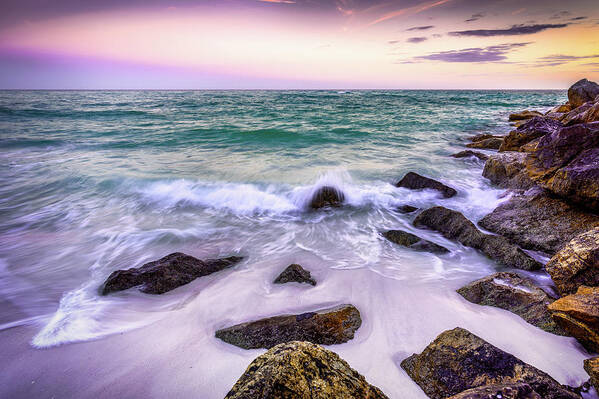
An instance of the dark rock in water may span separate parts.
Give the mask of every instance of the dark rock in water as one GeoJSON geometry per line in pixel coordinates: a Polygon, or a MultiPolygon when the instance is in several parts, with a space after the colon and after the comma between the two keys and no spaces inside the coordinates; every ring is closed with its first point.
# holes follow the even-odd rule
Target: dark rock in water
{"type": "Polygon", "coordinates": [[[308,342],[295,341],[278,345],[258,357],[252,362],[224,399],[321,399],[344,398],[367,399],[387,399],[386,395],[376,387],[368,383],[363,376],[353,369],[335,353],[308,342]]]}
{"type": "Polygon", "coordinates": [[[510,114],[509,117],[509,121],[516,121],[530,119],[538,116],[542,116],[542,113],[541,113],[537,111],[532,111],[526,110],[519,113],[510,114]]]}
{"type": "Polygon", "coordinates": [[[230,267],[241,261],[242,257],[232,257],[217,259],[211,259],[203,261],[182,253],[173,253],[155,261],[147,263],[140,267],[123,270],[116,270],[107,278],[102,291],[103,295],[128,289],[140,285],[140,291],[150,294],[162,294],[178,287],[189,283],[199,277],[205,276],[230,267]]]}
{"type": "Polygon", "coordinates": [[[599,286],[599,226],[579,235],[572,240],[553,256],[546,266],[547,270],[561,295],[565,295],[573,293],[582,285],[589,286],[599,286]]]}
{"type": "Polygon", "coordinates": [[[427,251],[434,253],[447,253],[450,251],[448,249],[432,242],[423,239],[413,234],[400,230],[391,230],[384,233],[383,232],[383,236],[390,241],[403,246],[413,249],[427,251]]]}
{"type": "Polygon", "coordinates": [[[543,266],[515,245],[511,243],[504,237],[485,234],[478,230],[474,224],[466,218],[459,212],[442,207],[437,206],[426,210],[420,213],[415,219],[413,223],[415,227],[427,227],[439,231],[445,238],[454,239],[465,245],[479,250],[489,257],[496,260],[502,264],[509,267],[513,267],[525,270],[538,270],[543,266]]]}
{"type": "Polygon", "coordinates": [[[408,172],[396,185],[396,187],[402,187],[412,189],[433,189],[438,191],[442,193],[444,198],[449,198],[454,196],[458,193],[456,190],[440,182],[430,178],[422,176],[418,174],[413,172],[408,172]]]}
{"type": "Polygon", "coordinates": [[[579,395],[573,393],[542,371],[522,361],[511,354],[505,352],[466,330],[461,328],[456,328],[442,333],[419,354],[415,354],[401,362],[401,366],[408,374],[423,390],[431,399],[444,399],[473,388],[494,384],[504,384],[523,383],[527,384],[544,399],[580,399],[579,395]]]}
{"type": "Polygon", "coordinates": [[[332,186],[323,186],[316,191],[312,198],[310,203],[310,207],[314,209],[319,209],[325,207],[338,207],[342,205],[345,199],[344,193],[332,186]]]}
{"type": "Polygon", "coordinates": [[[228,343],[245,349],[270,348],[281,343],[293,341],[307,341],[318,344],[329,345],[343,343],[353,339],[355,331],[360,327],[362,321],[358,310],[352,305],[342,305],[333,308],[296,315],[282,315],[240,324],[216,331],[216,337],[228,343]]]}
{"type": "Polygon", "coordinates": [[[487,155],[482,153],[470,150],[465,150],[452,155],[451,154],[452,157],[457,158],[475,157],[483,161],[488,159],[487,155]]]}
{"type": "Polygon", "coordinates": [[[537,286],[529,279],[512,272],[500,272],[473,282],[456,291],[467,300],[474,303],[487,306],[492,306],[507,310],[520,316],[529,323],[549,332],[560,335],[566,335],[564,331],[555,324],[547,307],[553,300],[547,293],[537,286]]]}
{"type": "Polygon", "coordinates": [[[540,395],[533,390],[531,386],[525,383],[514,383],[510,384],[500,384],[488,385],[467,390],[459,394],[452,396],[447,399],[543,399],[540,395]]]}
{"type": "Polygon", "coordinates": [[[497,138],[493,137],[495,138],[490,138],[470,143],[465,146],[469,148],[486,149],[493,149],[498,150],[501,146],[503,142],[503,138],[497,138]]]}
{"type": "Polygon", "coordinates": [[[570,87],[568,90],[568,100],[572,107],[575,108],[589,101],[593,101],[599,93],[599,86],[597,83],[589,81],[586,79],[581,79],[570,87]]]}
{"type": "Polygon", "coordinates": [[[290,264],[274,281],[275,284],[282,284],[290,282],[306,283],[315,286],[316,282],[311,276],[310,272],[304,269],[301,265],[297,264],[290,264]]]}
{"type": "Polygon", "coordinates": [[[476,142],[492,138],[502,138],[502,136],[498,136],[490,134],[484,133],[483,133],[472,136],[471,136],[466,139],[472,142],[476,142]]]}
{"type": "Polygon", "coordinates": [[[535,117],[516,129],[512,131],[505,137],[501,146],[498,152],[511,151],[520,151],[520,148],[531,141],[544,135],[553,133],[563,126],[559,121],[544,117],[535,117]]]}
{"type": "Polygon", "coordinates": [[[419,208],[409,205],[403,205],[396,208],[397,213],[398,212],[403,213],[411,213],[419,209],[419,208]]]}
{"type": "Polygon", "coordinates": [[[586,359],[584,362],[584,367],[585,371],[589,374],[591,383],[599,393],[599,357],[595,357],[590,359],[586,359]]]}
{"type": "Polygon", "coordinates": [[[492,183],[504,188],[519,189],[528,189],[534,186],[534,182],[530,178],[526,172],[525,167],[526,154],[521,152],[505,152],[491,155],[485,164],[482,175],[490,180],[492,183]]]}
{"type": "Polygon", "coordinates": [[[514,197],[499,206],[492,212],[479,221],[479,225],[488,230],[506,237],[526,249],[542,251],[550,254],[554,254],[576,236],[595,226],[599,226],[599,216],[587,212],[571,205],[562,200],[553,198],[542,194],[530,197],[524,196],[514,197]]]}

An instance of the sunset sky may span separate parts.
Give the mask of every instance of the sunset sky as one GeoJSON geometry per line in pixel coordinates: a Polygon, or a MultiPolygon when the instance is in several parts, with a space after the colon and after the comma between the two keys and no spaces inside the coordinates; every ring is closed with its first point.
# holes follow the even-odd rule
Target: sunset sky
{"type": "Polygon", "coordinates": [[[182,0],[88,0],[3,0],[0,6],[0,88],[114,88],[118,89],[287,88],[565,88],[582,77],[599,81],[599,0],[564,1],[550,0],[401,0],[379,1],[347,0],[224,0],[220,1],[182,0]]]}

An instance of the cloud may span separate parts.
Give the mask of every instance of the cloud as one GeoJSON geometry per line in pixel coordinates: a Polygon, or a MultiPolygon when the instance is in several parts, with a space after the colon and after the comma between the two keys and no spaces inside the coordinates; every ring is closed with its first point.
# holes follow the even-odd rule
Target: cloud
{"type": "Polygon", "coordinates": [[[404,15],[415,15],[430,9],[436,7],[443,5],[446,3],[453,1],[454,0],[436,0],[438,1],[433,1],[406,8],[402,8],[385,14],[381,16],[375,20],[367,24],[367,26],[371,26],[390,19],[398,17],[404,15]]]}
{"type": "MultiPolygon", "coordinates": [[[[560,54],[555,54],[538,58],[536,62],[529,66],[537,67],[541,67],[556,66],[564,64],[570,62],[580,60],[599,58],[599,54],[594,54],[581,56],[577,56],[560,54]]],[[[582,65],[587,65],[586,63],[582,65]]]]}
{"type": "Polygon", "coordinates": [[[586,19],[589,17],[583,16],[579,16],[577,17],[571,18],[570,21],[577,21],[586,19]]]}
{"type": "Polygon", "coordinates": [[[412,37],[405,40],[409,43],[420,43],[425,41],[429,39],[426,37],[412,37]]]}
{"type": "Polygon", "coordinates": [[[275,3],[292,4],[293,4],[297,3],[293,0],[258,0],[262,2],[275,3]]]}
{"type": "Polygon", "coordinates": [[[537,33],[549,29],[564,28],[570,24],[564,23],[562,24],[547,24],[525,25],[514,25],[510,28],[504,29],[489,29],[469,30],[449,32],[450,35],[455,36],[470,36],[479,37],[502,36],[524,35],[537,33]]]}
{"type": "Polygon", "coordinates": [[[395,44],[401,41],[397,40],[391,40],[387,42],[390,44],[395,44]]]}
{"type": "Polygon", "coordinates": [[[471,22],[476,21],[484,17],[486,15],[483,13],[476,13],[478,14],[474,14],[469,18],[464,21],[466,22],[471,22]]]}
{"type": "Polygon", "coordinates": [[[561,19],[569,16],[572,14],[568,11],[561,11],[554,14],[549,18],[552,19],[561,19]]]}
{"type": "Polygon", "coordinates": [[[418,26],[407,29],[405,30],[408,31],[419,31],[428,30],[434,28],[434,26],[430,25],[426,26],[418,26]]]}
{"type": "Polygon", "coordinates": [[[507,54],[512,51],[532,43],[530,41],[525,43],[509,43],[479,48],[470,48],[458,50],[454,50],[432,53],[427,55],[414,57],[411,62],[422,61],[461,62],[477,63],[496,62],[507,60],[507,54]]]}

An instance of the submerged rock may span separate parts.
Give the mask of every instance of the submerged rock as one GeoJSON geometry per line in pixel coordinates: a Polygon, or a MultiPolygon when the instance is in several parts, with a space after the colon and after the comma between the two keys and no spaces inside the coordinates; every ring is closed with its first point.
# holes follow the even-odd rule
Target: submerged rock
{"type": "Polygon", "coordinates": [[[559,121],[544,117],[535,117],[509,133],[504,139],[502,144],[499,149],[499,152],[510,151],[519,151],[522,146],[544,135],[553,133],[563,126],[559,121]]]}
{"type": "Polygon", "coordinates": [[[466,145],[466,147],[470,148],[485,149],[491,149],[498,150],[501,146],[503,142],[503,138],[493,137],[494,138],[490,138],[478,141],[473,142],[466,145]]]}
{"type": "Polygon", "coordinates": [[[589,374],[591,383],[599,393],[599,357],[589,359],[585,359],[584,363],[584,367],[585,371],[589,374]]]}
{"type": "Polygon", "coordinates": [[[403,205],[396,208],[396,211],[402,213],[410,213],[414,212],[419,209],[419,208],[409,205],[405,204],[407,205],[403,205]]]}
{"type": "Polygon", "coordinates": [[[485,234],[478,230],[474,224],[459,212],[443,207],[437,206],[426,210],[420,213],[415,219],[413,223],[415,227],[427,227],[439,231],[445,238],[454,239],[465,245],[479,250],[489,257],[496,260],[502,264],[509,267],[513,267],[525,270],[538,270],[543,266],[515,245],[511,243],[504,237],[485,234]]]}
{"type": "Polygon", "coordinates": [[[521,152],[505,152],[491,155],[485,164],[482,175],[490,180],[494,184],[500,187],[515,189],[527,189],[533,187],[534,183],[527,174],[525,170],[525,165],[526,154],[521,152]]]}
{"type": "Polygon", "coordinates": [[[579,286],[583,285],[588,286],[599,286],[599,226],[584,233],[583,233],[572,240],[553,256],[546,266],[546,270],[550,275],[560,294],[564,295],[576,292],[579,286]]]}
{"type": "Polygon", "coordinates": [[[215,336],[228,343],[245,349],[270,348],[281,343],[293,341],[307,341],[318,344],[330,345],[343,343],[353,339],[355,331],[360,327],[362,321],[358,310],[352,305],[342,305],[333,308],[295,315],[287,315],[277,316],[240,324],[216,331],[215,336]]]}
{"type": "Polygon", "coordinates": [[[189,283],[197,278],[231,267],[244,258],[236,256],[218,259],[200,260],[194,257],[181,253],[173,253],[155,261],[147,263],[140,267],[123,270],[116,270],[107,279],[102,290],[102,295],[131,288],[140,285],[140,291],[150,294],[162,294],[178,287],[189,283]]]}
{"type": "Polygon", "coordinates": [[[599,86],[597,83],[589,81],[586,79],[582,79],[572,85],[568,90],[568,100],[572,107],[575,108],[589,101],[593,101],[599,94],[599,86]]]}
{"type": "Polygon", "coordinates": [[[514,383],[510,384],[500,384],[488,385],[467,390],[459,394],[452,396],[447,399],[543,399],[540,395],[533,390],[531,386],[525,383],[514,383]]]}
{"type": "Polygon", "coordinates": [[[274,281],[275,284],[282,284],[290,282],[306,283],[315,286],[317,282],[311,277],[311,273],[298,264],[290,264],[274,281]]]}
{"type": "Polygon", "coordinates": [[[484,154],[480,152],[470,150],[466,150],[450,155],[455,158],[459,158],[474,157],[478,158],[479,160],[483,160],[483,161],[488,159],[488,155],[484,154]]]}
{"type": "Polygon", "coordinates": [[[542,116],[542,113],[541,113],[537,111],[532,111],[526,110],[518,113],[514,113],[509,115],[509,121],[514,121],[530,119],[538,116],[542,116]]]}
{"type": "Polygon", "coordinates": [[[566,335],[564,331],[555,324],[547,307],[553,300],[547,293],[537,286],[529,279],[512,272],[500,272],[473,282],[456,291],[467,300],[474,303],[487,306],[492,306],[507,310],[518,315],[531,324],[548,332],[560,335],[566,335]]]}
{"type": "Polygon", "coordinates": [[[401,366],[408,374],[422,389],[431,399],[443,399],[473,388],[494,384],[504,384],[523,383],[527,384],[544,399],[580,399],[580,396],[573,393],[542,371],[501,350],[466,330],[461,328],[456,328],[442,333],[419,354],[415,354],[401,362],[401,366]]]}
{"type": "Polygon", "coordinates": [[[599,225],[599,216],[586,212],[559,199],[552,198],[546,195],[541,194],[534,196],[519,196],[513,197],[499,206],[492,212],[479,221],[479,225],[483,228],[506,237],[526,249],[542,251],[550,254],[554,254],[576,236],[594,227],[599,225]]]}
{"type": "Polygon", "coordinates": [[[363,376],[353,369],[335,353],[308,342],[300,342],[296,341],[275,346],[257,358],[252,362],[227,395],[225,399],[319,399],[342,398],[369,399],[387,399],[386,395],[376,387],[368,383],[363,376]]]}
{"type": "Polygon", "coordinates": [[[437,244],[423,239],[413,234],[400,230],[391,230],[383,233],[383,235],[385,238],[394,243],[413,249],[427,251],[434,253],[448,253],[449,250],[437,244]]]}
{"type": "Polygon", "coordinates": [[[574,337],[588,350],[592,352],[599,352],[599,287],[590,287],[580,286],[576,293],[560,298],[548,306],[556,323],[562,327],[568,334],[574,337]]]}
{"type": "Polygon", "coordinates": [[[418,174],[413,172],[408,172],[396,185],[396,187],[402,187],[412,189],[433,189],[441,192],[444,198],[449,198],[454,196],[458,193],[456,190],[440,182],[430,178],[422,176],[418,174]]]}
{"type": "Polygon", "coordinates": [[[316,191],[313,196],[310,203],[310,207],[313,209],[318,209],[326,207],[338,207],[342,205],[345,199],[345,195],[341,191],[334,187],[330,186],[323,186],[316,191]]]}

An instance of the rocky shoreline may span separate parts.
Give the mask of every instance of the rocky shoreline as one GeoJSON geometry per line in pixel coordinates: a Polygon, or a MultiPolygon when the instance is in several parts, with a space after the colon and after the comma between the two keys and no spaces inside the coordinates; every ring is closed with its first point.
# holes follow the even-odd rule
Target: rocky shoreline
{"type": "MultiPolygon", "coordinates": [[[[599,85],[583,78],[568,90],[569,101],[543,114],[537,111],[525,111],[509,115],[515,129],[504,136],[482,134],[470,138],[467,150],[454,154],[455,158],[474,157],[486,163],[482,175],[497,186],[509,190],[510,198],[475,224],[457,211],[439,206],[419,210],[407,204],[398,208],[398,212],[415,214],[414,228],[435,230],[445,238],[475,249],[506,268],[546,272],[551,278],[559,297],[536,286],[532,280],[514,270],[492,274],[456,290],[465,300],[483,306],[492,306],[512,312],[527,322],[550,333],[575,337],[590,353],[599,351],[599,85]],[[550,260],[545,265],[530,250],[539,252],[550,260]],[[489,156],[471,149],[493,150],[498,152],[489,156]]],[[[253,361],[228,394],[226,398],[387,398],[383,392],[370,384],[337,355],[319,346],[345,343],[352,339],[362,323],[359,309],[349,303],[294,315],[277,315],[216,330],[215,338],[244,349],[266,348],[270,350],[253,361]]],[[[590,386],[572,387],[562,385],[545,373],[458,326],[441,334],[420,353],[401,360],[401,366],[430,398],[579,398],[590,386]]],[[[233,267],[244,259],[238,256],[203,261],[179,252],[135,268],[113,272],[100,289],[103,296],[135,287],[148,294],[162,294],[204,276],[233,267]]],[[[403,230],[389,230],[381,233],[387,240],[414,250],[443,254],[449,252],[445,247],[403,230]]],[[[432,179],[409,171],[395,186],[413,190],[434,189],[444,198],[456,197],[459,190],[432,179]]],[[[333,187],[325,186],[315,192],[309,206],[311,211],[330,210],[344,205],[345,194],[333,187]]],[[[317,284],[308,271],[293,263],[283,271],[272,284],[297,283],[308,289],[317,284]]],[[[584,361],[592,385],[599,391],[599,357],[584,361]]]]}

